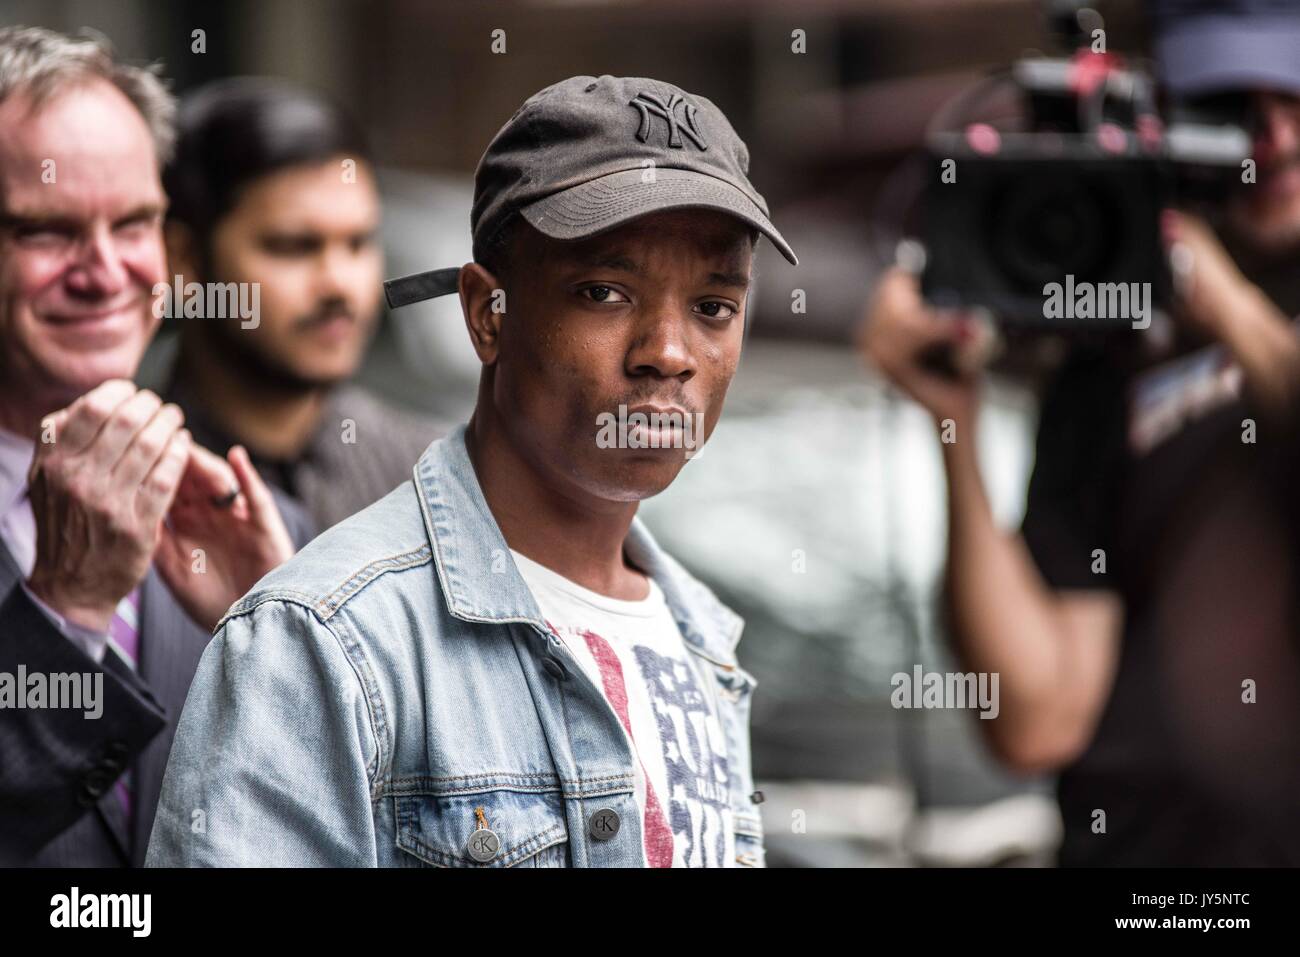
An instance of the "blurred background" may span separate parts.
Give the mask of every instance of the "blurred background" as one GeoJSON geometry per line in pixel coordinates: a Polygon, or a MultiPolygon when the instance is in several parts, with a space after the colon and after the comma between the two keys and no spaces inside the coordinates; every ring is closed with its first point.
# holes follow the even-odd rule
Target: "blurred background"
{"type": "MultiPolygon", "coordinates": [[[[761,243],[750,335],[723,421],[707,448],[668,491],[644,504],[642,514],[664,545],[747,620],[739,659],[758,680],[753,716],[754,759],[771,865],[1049,865],[1061,830],[1050,781],[1008,776],[988,757],[972,711],[893,709],[890,676],[913,669],[952,670],[938,603],[946,529],[938,446],[928,417],[889,391],[865,368],[852,343],[864,302],[897,237],[895,224],[915,189],[906,163],[936,108],[988,70],[1049,42],[1040,4],[1026,0],[535,0],[525,3],[440,0],[244,0],[217,4],[173,0],[0,0],[0,23],[101,31],[127,58],[161,61],[179,93],[217,77],[239,74],[279,75],[330,94],[363,120],[380,164],[389,277],[470,260],[469,214],[473,169],[486,143],[526,96],[574,74],[644,75],[667,80],[717,102],[750,146],[753,180],[802,262],[796,269],[761,243]],[[807,310],[791,309],[800,290],[807,310]]],[[[362,373],[362,382],[393,400],[455,423],[469,416],[478,372],[454,299],[421,304],[385,318],[362,373]]],[[[1032,459],[1035,395],[1025,380],[994,376],[979,440],[995,510],[1007,525],[1019,523],[1032,459]]],[[[1113,52],[1141,51],[1145,39],[1135,3],[1099,3],[1113,52]]],[[[145,379],[164,366],[175,343],[165,331],[146,362],[145,379]]]]}

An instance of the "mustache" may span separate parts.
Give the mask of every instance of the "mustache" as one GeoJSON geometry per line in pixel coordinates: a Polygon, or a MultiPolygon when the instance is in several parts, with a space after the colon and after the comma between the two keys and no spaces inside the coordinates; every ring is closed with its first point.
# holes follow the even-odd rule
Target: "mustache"
{"type": "Polygon", "coordinates": [[[74,320],[120,312],[132,312],[151,313],[154,299],[151,295],[134,294],[124,298],[119,296],[105,297],[90,295],[71,295],[48,307],[44,311],[48,316],[74,320]]]}
{"type": "Polygon", "coordinates": [[[645,405],[662,408],[672,408],[682,410],[689,414],[693,415],[704,410],[696,409],[681,392],[671,395],[641,394],[631,395],[620,399],[612,404],[613,411],[622,405],[629,409],[645,405]]]}
{"type": "Polygon", "coordinates": [[[308,329],[341,318],[357,323],[359,317],[354,309],[344,301],[333,300],[323,303],[306,315],[295,320],[294,329],[308,329]]]}

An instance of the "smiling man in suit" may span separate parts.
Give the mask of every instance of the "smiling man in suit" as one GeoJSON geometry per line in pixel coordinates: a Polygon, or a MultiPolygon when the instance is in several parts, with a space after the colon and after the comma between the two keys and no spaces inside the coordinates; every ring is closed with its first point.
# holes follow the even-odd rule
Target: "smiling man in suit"
{"type": "Polygon", "coordinates": [[[298,535],[291,536],[273,498],[241,448],[224,461],[193,443],[179,410],[129,382],[156,327],[153,290],[166,273],[161,224],[165,203],[158,166],[171,144],[172,99],[154,72],[117,63],[106,45],[37,29],[0,29],[0,755],[0,865],[118,866],[142,862],[177,717],[213,625],[236,598],[293,552],[293,538],[307,538],[304,518],[285,513],[298,535]],[[55,689],[88,688],[95,699],[68,706],[55,689]]]}

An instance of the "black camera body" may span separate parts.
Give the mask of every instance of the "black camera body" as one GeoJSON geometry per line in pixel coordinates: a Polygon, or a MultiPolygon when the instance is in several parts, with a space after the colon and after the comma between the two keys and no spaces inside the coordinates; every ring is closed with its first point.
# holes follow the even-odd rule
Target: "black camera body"
{"type": "Polygon", "coordinates": [[[1007,323],[1053,326],[1091,318],[1095,325],[1129,325],[1135,320],[1131,310],[1116,316],[1107,309],[1080,310],[1054,307],[1050,300],[1052,284],[1109,289],[1115,284],[1146,284],[1151,308],[1167,302],[1171,282],[1159,234],[1159,218],[1171,192],[1165,171],[1152,157],[1105,155],[1089,144],[1062,139],[1045,143],[1026,138],[991,156],[954,148],[930,155],[932,185],[927,192],[925,212],[927,261],[922,278],[923,295],[936,306],[958,308],[982,306],[1007,323]],[[946,160],[955,160],[955,180],[943,182],[946,160]]]}
{"type": "Polygon", "coordinates": [[[1026,58],[1016,63],[1007,75],[1020,102],[1024,131],[1002,132],[985,123],[934,132],[928,138],[929,177],[923,197],[924,295],[933,305],[956,308],[985,307],[1003,322],[1029,328],[1146,328],[1152,312],[1167,306],[1173,286],[1160,234],[1161,209],[1199,195],[1223,195],[1237,179],[1250,144],[1244,131],[1219,117],[1197,116],[1182,108],[1167,126],[1156,114],[1152,80],[1144,73],[1125,68],[1117,58],[1083,48],[1071,58],[1026,58]]]}

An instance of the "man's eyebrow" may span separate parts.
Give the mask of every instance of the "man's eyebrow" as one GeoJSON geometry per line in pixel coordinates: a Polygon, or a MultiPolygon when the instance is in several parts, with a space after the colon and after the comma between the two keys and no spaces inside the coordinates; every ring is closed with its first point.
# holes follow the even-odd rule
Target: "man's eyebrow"
{"type": "MultiPolygon", "coordinates": [[[[582,268],[602,268],[630,273],[634,275],[644,275],[644,267],[626,255],[619,254],[596,253],[589,257],[585,257],[579,262],[582,268]]],[[[742,271],[710,271],[706,280],[709,285],[719,285],[739,289],[749,288],[752,276],[742,271]]]]}
{"type": "MultiPolygon", "coordinates": [[[[0,223],[9,226],[80,226],[83,220],[77,215],[36,209],[32,210],[19,210],[0,209],[0,223]]],[[[147,217],[162,216],[165,212],[166,204],[150,202],[137,205],[114,217],[113,222],[120,222],[147,217]]]]}
{"type": "Polygon", "coordinates": [[[711,272],[707,279],[708,284],[725,286],[740,289],[747,289],[751,281],[751,275],[739,271],[729,272],[711,272]]]}
{"type": "Polygon", "coordinates": [[[601,268],[631,273],[635,275],[642,275],[644,271],[642,267],[628,256],[620,254],[610,254],[597,252],[580,260],[579,265],[585,268],[601,268]]]}
{"type": "Polygon", "coordinates": [[[143,217],[148,216],[162,216],[166,211],[166,203],[148,202],[142,203],[128,210],[117,218],[118,221],[143,217]]]}

